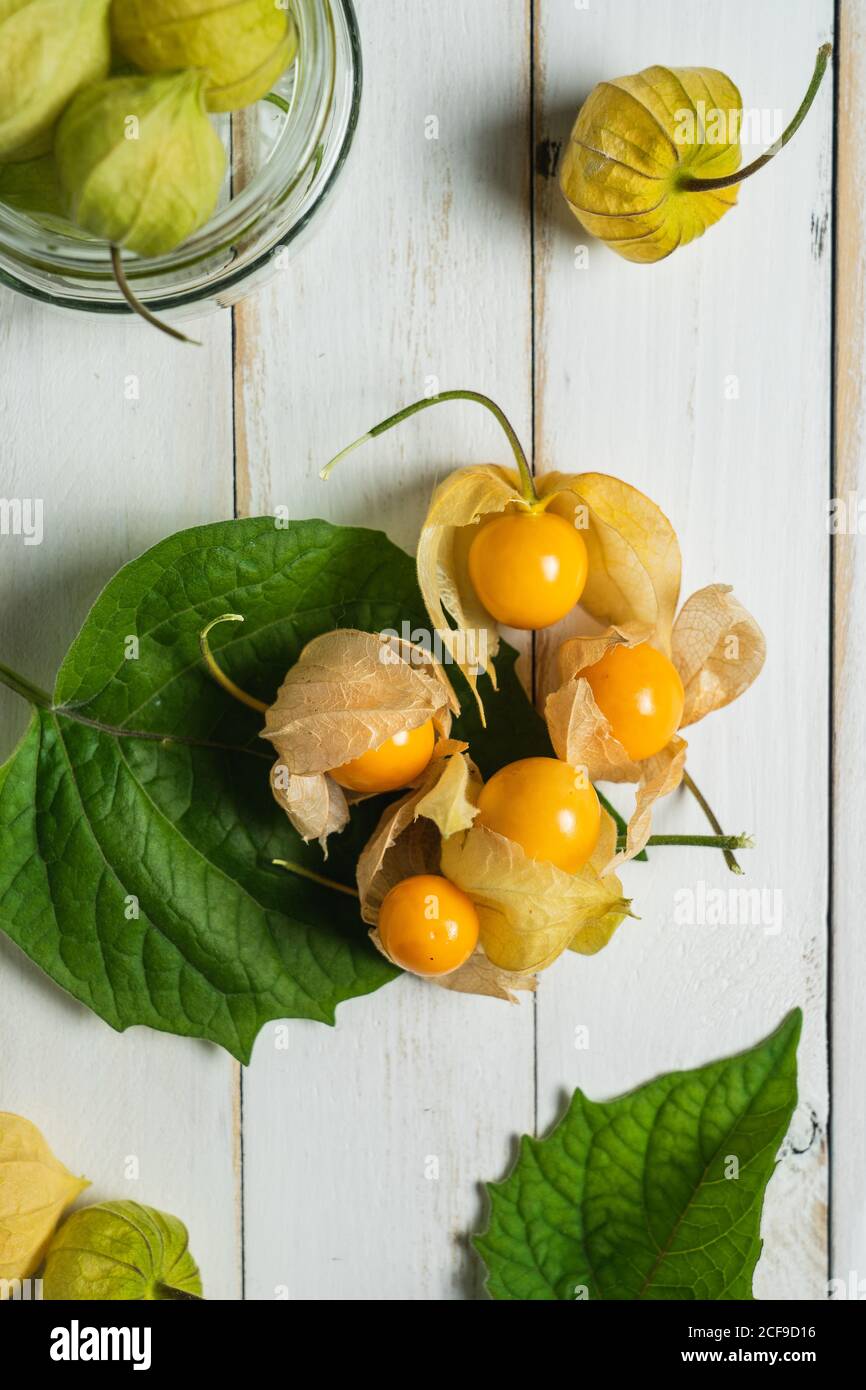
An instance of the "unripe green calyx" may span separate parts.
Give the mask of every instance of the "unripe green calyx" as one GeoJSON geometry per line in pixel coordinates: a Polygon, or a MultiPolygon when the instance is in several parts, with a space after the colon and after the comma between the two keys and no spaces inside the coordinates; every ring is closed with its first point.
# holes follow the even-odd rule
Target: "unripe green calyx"
{"type": "Polygon", "coordinates": [[[0,161],[27,160],[49,152],[54,126],[67,104],[79,89],[106,76],[110,62],[109,0],[0,0],[0,161]]]}
{"type": "Polygon", "coordinates": [[[216,205],[226,166],[225,151],[206,114],[203,97],[206,76],[195,71],[162,75],[113,78],[88,88],[74,99],[58,125],[55,154],[60,182],[74,222],[94,235],[146,258],[171,252],[209,219],[216,205]]]}
{"type": "Polygon", "coordinates": [[[36,159],[8,164],[0,166],[0,203],[26,215],[47,230],[86,240],[88,235],[74,226],[66,215],[66,207],[60,188],[53,156],[49,154],[36,159]]]}
{"type": "Polygon", "coordinates": [[[188,1233],[180,1219],[127,1199],[101,1203],[77,1211],[60,1227],[49,1248],[43,1278],[43,1296],[48,1301],[110,1300],[151,1301],[200,1300],[203,1292],[199,1270],[188,1248],[188,1233]]]}
{"type": "Polygon", "coordinates": [[[298,42],[297,28],[287,6],[274,0],[115,0],[112,9],[112,29],[116,50],[143,71],[158,72],[181,68],[196,68],[208,72],[207,105],[212,112],[237,111],[266,95],[296,57],[298,42]]]}

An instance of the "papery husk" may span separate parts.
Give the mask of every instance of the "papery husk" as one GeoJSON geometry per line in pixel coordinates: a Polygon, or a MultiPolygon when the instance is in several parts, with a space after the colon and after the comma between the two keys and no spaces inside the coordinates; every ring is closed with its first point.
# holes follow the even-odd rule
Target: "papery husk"
{"type": "Polygon", "coordinates": [[[639,782],[642,777],[642,764],[632,759],[622,744],[614,737],[610,724],[597,705],[588,681],[582,677],[582,672],[600,661],[609,649],[617,645],[636,646],[649,639],[650,628],[634,623],[611,629],[600,635],[569,639],[560,646],[557,655],[561,684],[545,701],[545,717],[556,756],[574,767],[585,767],[590,781],[639,782]]]}
{"type": "Polygon", "coordinates": [[[459,713],[459,704],[441,668],[424,653],[401,640],[349,629],[340,629],[318,636],[305,647],[265,715],[266,726],[261,736],[273,743],[279,758],[270,771],[272,794],[304,840],[318,840],[324,850],[329,835],[341,831],[349,820],[349,806],[364,797],[360,793],[346,792],[327,774],[403,730],[412,730],[433,719],[441,738],[447,738],[452,713],[459,713]],[[423,661],[423,666],[411,665],[409,658],[423,661]]]}
{"type": "Polygon", "coordinates": [[[633,75],[597,84],[583,105],[574,124],[561,166],[560,187],[576,217],[586,229],[628,260],[645,263],[657,261],[699,236],[726,213],[737,201],[738,186],[709,190],[682,190],[676,184],[683,174],[711,179],[737,172],[741,156],[739,139],[708,140],[697,107],[701,102],[707,112],[742,113],[742,101],[736,86],[725,74],[709,68],[669,68],[656,65],[633,75]],[[691,132],[677,114],[692,114],[691,132]]]}
{"type": "Polygon", "coordinates": [[[273,0],[114,0],[112,11],[113,39],[120,53],[142,71],[155,72],[194,68],[209,73],[207,101],[210,111],[223,112],[243,109],[267,94],[293,60],[297,50],[297,28],[288,7],[273,0]]]}
{"type": "Polygon", "coordinates": [[[226,152],[204,108],[205,74],[191,71],[164,74],[119,76],[83,88],[65,109],[56,129],[54,151],[59,183],[73,221],[89,233],[144,257],[164,255],[178,246],[208,221],[218,202],[226,166],[226,152]],[[129,121],[137,121],[137,138],[128,138],[129,121]]]}
{"type": "Polygon", "coordinates": [[[23,214],[46,230],[81,240],[90,240],[89,235],[75,226],[66,215],[66,206],[61,193],[53,155],[50,154],[33,160],[0,165],[0,203],[23,214]]]}
{"type": "Polygon", "coordinates": [[[435,981],[440,987],[457,992],[495,998],[513,1004],[519,1004],[518,992],[535,992],[537,984],[534,974],[527,975],[502,969],[491,962],[482,949],[478,948],[463,966],[447,975],[438,977],[435,981]]]}
{"type": "MultiPolygon", "coordinates": [[[[574,766],[585,766],[591,781],[633,782],[638,784],[634,810],[628,824],[626,847],[607,866],[611,871],[641,852],[651,835],[653,804],[678,788],[684,775],[687,743],[677,735],[654,757],[635,762],[614,735],[582,673],[601,659],[607,650],[621,642],[631,647],[654,637],[649,628],[634,622],[592,637],[577,637],[564,642],[557,653],[561,684],[546,700],[545,717],[556,755],[574,766]]],[[[714,584],[696,592],[686,601],[673,626],[669,655],[684,685],[685,703],[680,728],[685,728],[734,700],[750,686],[763,666],[767,648],[761,630],[727,585],[714,584]],[[735,654],[728,655],[726,650],[732,638],[736,644],[735,654]]]]}
{"type": "MultiPolygon", "coordinates": [[[[451,741],[440,744],[420,786],[387,808],[358,862],[357,875],[362,917],[371,925],[370,937],[378,950],[387,957],[377,927],[379,911],[386,894],[404,879],[421,874],[440,874],[442,841],[470,827],[477,813],[477,800],[482,784],[478,771],[465,753],[466,745],[451,741]]],[[[533,977],[504,970],[489,961],[479,946],[466,963],[448,975],[433,978],[430,982],[448,990],[492,997],[516,1003],[516,992],[535,990],[533,977]]]]}
{"type": "MultiPolygon", "coordinates": [[[[583,933],[590,951],[601,949],[630,907],[614,874],[601,876],[591,862],[571,875],[549,863],[529,858],[520,846],[484,826],[476,825],[461,835],[453,836],[442,844],[441,865],[443,874],[472,898],[480,917],[480,942],[489,960],[497,967],[525,976],[546,968],[568,947],[577,947],[583,933]]],[[[605,826],[605,842],[609,847],[610,827],[605,826]]],[[[611,820],[602,810],[602,822],[611,820]]]]}
{"type": "Polygon", "coordinates": [[[634,624],[612,629],[596,637],[578,637],[563,643],[557,655],[563,684],[547,698],[544,713],[556,755],[573,766],[584,766],[591,781],[633,782],[638,784],[634,809],[627,826],[626,846],[603,867],[611,872],[641,852],[649,839],[652,827],[652,810],[656,801],[674,791],[683,779],[687,743],[676,735],[655,757],[634,761],[614,735],[609,722],[597,705],[591,687],[581,673],[597,663],[609,649],[620,644],[633,647],[648,639],[648,628],[634,624]]]}
{"type": "Polygon", "coordinates": [[[61,113],[78,91],[106,76],[110,65],[109,0],[0,0],[0,162],[28,161],[46,155],[51,150],[54,128],[61,113]]]}
{"type": "Polygon", "coordinates": [[[38,1269],[54,1231],[64,1211],[89,1184],[85,1178],[77,1178],[55,1157],[38,1128],[24,1117],[4,1112],[0,1116],[0,1280],[10,1281],[28,1278],[38,1269]]]}
{"type": "MultiPolygon", "coordinates": [[[[578,526],[588,547],[589,573],[580,605],[601,623],[644,623],[651,632],[653,642],[669,655],[672,624],[679,593],[681,561],[677,538],[669,521],[651,499],[621,480],[599,473],[569,474],[552,472],[536,480],[539,505],[578,526]]],[[[499,642],[497,623],[475,594],[468,572],[468,552],[481,524],[508,510],[526,509],[528,505],[520,491],[518,472],[491,464],[457,470],[437,488],[421,533],[418,549],[418,578],[432,624],[478,697],[476,673],[466,656],[477,655],[482,642],[486,645],[488,661],[482,664],[496,684],[492,664],[499,642]],[[457,631],[450,629],[446,612],[457,625],[457,631]],[[467,651],[460,651],[460,642],[467,643],[467,651]]]]}
{"type": "Polygon", "coordinates": [[[356,874],[363,920],[375,926],[381,904],[388,891],[405,878],[419,874],[439,872],[439,847],[443,837],[468,828],[477,814],[477,800],[482,784],[478,771],[465,754],[466,744],[448,740],[438,745],[430,764],[418,786],[385,809],[373,834],[359,857],[356,874]]]}
{"type": "Polygon", "coordinates": [[[641,776],[635,796],[635,805],[627,826],[626,846],[609,862],[608,870],[613,871],[639,854],[645,847],[652,832],[652,813],[656,802],[676,790],[681,784],[685,770],[687,742],[675,735],[659,753],[640,762],[641,776]]]}
{"type": "MultiPolygon", "coordinates": [[[[593,955],[607,945],[616,929],[628,915],[632,915],[629,907],[618,904],[601,917],[587,924],[570,943],[569,950],[582,955],[593,955]]],[[[609,872],[616,855],[617,827],[612,817],[603,810],[598,841],[589,862],[590,867],[602,878],[609,872]]]]}
{"type": "Polygon", "coordinates": [[[766,655],[766,643],[762,632],[753,618],[735,597],[730,585],[712,584],[694,593],[683,606],[674,626],[672,658],[683,683],[685,694],[684,712],[680,727],[687,727],[738,698],[753,682],[762,669],[766,655]],[[725,653],[733,638],[736,648],[735,656],[725,653]]]}
{"type": "Polygon", "coordinates": [[[417,569],[420,588],[435,632],[466,678],[477,699],[477,676],[483,668],[496,686],[493,662],[499,646],[498,626],[475,593],[468,574],[468,552],[480,522],[526,503],[519,490],[517,471],[495,465],[480,465],[456,470],[435,489],[417,546],[417,569]],[[456,632],[451,628],[446,612],[458,627],[456,632]],[[468,638],[475,646],[461,649],[468,638]]]}
{"type": "Polygon", "coordinates": [[[459,713],[459,704],[441,668],[430,662],[413,666],[405,657],[425,655],[401,640],[347,628],[325,633],[309,642],[287,675],[272,706],[266,711],[263,738],[269,740],[292,775],[324,774],[379,746],[396,733],[417,728],[433,718],[442,734],[448,734],[451,713],[459,713]]]}
{"type": "Polygon", "coordinates": [[[349,804],[345,791],[331,778],[323,774],[291,775],[283,762],[278,762],[271,767],[270,780],[272,792],[276,801],[285,812],[294,827],[305,841],[317,840],[327,857],[327,839],[332,834],[341,832],[349,821],[349,804]]]}
{"type": "Polygon", "coordinates": [[[613,476],[597,473],[567,474],[552,472],[539,479],[539,496],[552,499],[547,508],[571,521],[586,521],[582,534],[588,551],[588,576],[579,605],[597,621],[614,627],[642,624],[651,629],[653,643],[669,656],[672,626],[679,596],[681,575],[681,554],[676,534],[668,518],[654,502],[637,489],[613,476]]]}

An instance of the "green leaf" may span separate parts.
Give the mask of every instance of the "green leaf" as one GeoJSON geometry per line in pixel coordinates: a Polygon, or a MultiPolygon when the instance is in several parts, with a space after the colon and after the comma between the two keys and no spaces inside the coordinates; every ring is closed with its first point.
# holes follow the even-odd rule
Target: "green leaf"
{"type": "MultiPolygon", "coordinates": [[[[232,700],[202,669],[197,634],[209,620],[229,610],[245,615],[245,624],[217,629],[213,635],[220,662],[238,684],[264,700],[272,699],[285,673],[311,638],[338,625],[373,630],[427,627],[412,560],[378,532],[299,520],[280,530],[271,517],[220,523],[176,533],[121,570],[101,594],[61,667],[50,708],[35,707],[29,730],[0,773],[0,927],[50,976],[119,1031],[135,1024],[215,1041],[246,1062],[259,1029],[270,1019],[298,1016],[332,1024],[338,1002],[377,989],[398,974],[371,945],[352,899],[272,867],[273,859],[290,859],[322,871],[321,851],[300,841],[271,796],[267,777],[273,754],[259,736],[261,717],[232,700]]],[[[501,693],[488,701],[498,733],[477,728],[471,700],[464,703],[475,755],[487,771],[537,750],[543,732],[513,673],[514,653],[506,652],[499,666],[501,693]]],[[[357,854],[382,809],[380,800],[361,804],[348,831],[333,840],[327,875],[352,884],[357,854]]]]}
{"type": "Polygon", "coordinates": [[[517,1166],[503,1183],[488,1185],[492,1213],[487,1231],[474,1241],[488,1268],[488,1290],[494,1299],[547,1300],[751,1300],[752,1276],[761,1250],[760,1225],[763,1197],[796,1103],[796,1054],[803,1014],[796,1008],[771,1036],[751,1050],[695,1070],[667,1074],[614,1101],[596,1104],[576,1090],[565,1117],[545,1140],[523,1137],[517,1166]]]}

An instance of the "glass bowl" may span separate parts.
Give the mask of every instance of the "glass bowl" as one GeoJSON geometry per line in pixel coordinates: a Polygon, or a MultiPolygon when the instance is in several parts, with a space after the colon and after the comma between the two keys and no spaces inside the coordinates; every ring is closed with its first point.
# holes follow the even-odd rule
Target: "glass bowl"
{"type": "MultiPolygon", "coordinates": [[[[218,210],[204,227],[169,255],[144,259],[124,255],[124,271],[136,295],[152,311],[182,318],[234,303],[267,278],[297,249],[335,184],[349,152],[358,117],[362,78],[361,55],[357,22],[351,0],[291,0],[300,38],[298,59],[267,98],[245,111],[213,118],[229,155],[229,170],[218,210]]],[[[130,314],[114,278],[107,243],[48,229],[21,212],[0,204],[0,283],[47,304],[93,313],[130,314]]]]}

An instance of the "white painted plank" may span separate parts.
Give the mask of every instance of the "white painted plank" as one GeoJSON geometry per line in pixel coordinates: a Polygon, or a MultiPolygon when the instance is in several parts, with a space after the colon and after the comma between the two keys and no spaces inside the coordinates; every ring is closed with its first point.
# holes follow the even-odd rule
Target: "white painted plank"
{"type": "MultiPolygon", "coordinates": [[[[0,431],[2,438],[0,497],[43,499],[44,541],[27,547],[20,536],[0,537],[0,653],[3,661],[50,690],[58,664],[101,587],[120,565],[177,528],[232,515],[230,323],[225,315],[201,322],[202,349],[172,345],[142,324],[104,321],[48,310],[4,291],[0,297],[0,431]]],[[[0,934],[0,1107],[32,1118],[67,1165],[94,1182],[82,1201],[130,1197],[175,1213],[187,1223],[209,1297],[237,1297],[240,1289],[234,1107],[235,1067],[220,1050],[137,1028],[120,1036],[44,977],[7,939],[0,934]]],[[[26,705],[0,688],[0,758],[8,754],[27,722],[26,705]]]]}
{"type": "Polygon", "coordinates": [[[866,1296],[866,1106],[862,1062],[866,1046],[863,1000],[866,996],[866,942],[863,931],[862,879],[864,804],[863,768],[866,763],[866,582],[866,501],[866,294],[863,247],[866,234],[866,170],[862,136],[866,105],[866,3],[849,0],[841,8],[839,97],[836,271],[837,278],[836,473],[833,494],[844,501],[846,517],[853,506],[854,529],[839,533],[834,543],[835,614],[834,646],[835,694],[834,719],[835,755],[834,761],[833,972],[832,1276],[837,1281],[833,1297],[866,1296]]]}
{"type": "MultiPolygon", "coordinates": [[[[563,1093],[579,1084],[595,1099],[613,1096],[666,1069],[696,1065],[754,1043],[798,1003],[807,1015],[799,1057],[801,1098],[791,1142],[805,1154],[788,1153],[769,1190],[756,1292],[760,1298],[821,1298],[826,1290],[826,1147],[825,924],[827,907],[828,547],[824,518],[829,475],[831,90],[827,87],[793,145],[741,191],[740,206],[699,241],[656,266],[634,266],[592,241],[587,269],[576,269],[574,247],[587,241],[550,181],[540,197],[538,231],[538,461],[561,469],[610,471],[639,486],[662,505],[678,529],[684,556],[684,596],[711,581],[729,581],[768,634],[769,656],[765,672],[744,700],[689,732],[691,771],[730,830],[755,832],[759,848],[741,857],[749,878],[734,881],[717,853],[661,849],[623,874],[642,921],[625,924],[609,949],[596,958],[563,960],[543,981],[538,1002],[540,1123],[545,1127],[560,1113],[563,1093]],[[712,927],[675,925],[674,894],[701,881],[725,888],[740,884],[780,891],[782,929],[774,936],[759,925],[712,927]],[[576,1026],[589,1027],[589,1050],[575,1050],[576,1026]],[[732,376],[740,383],[738,399],[725,398],[732,376]]],[[[720,67],[738,83],[746,104],[793,113],[803,95],[819,43],[833,35],[831,0],[726,0],[726,4],[591,0],[590,6],[542,2],[536,42],[541,139],[565,139],[580,102],[596,82],[658,63],[720,67]]],[[[706,830],[685,791],[657,814],[658,828],[706,830]]]]}
{"type": "MultiPolygon", "coordinates": [[[[457,464],[507,458],[499,430],[474,406],[445,405],[353,456],[325,488],[317,471],[333,453],[396,408],[425,393],[435,376],[441,388],[471,386],[494,394],[527,438],[530,420],[529,37],[523,0],[407,6],[395,0],[364,0],[358,7],[365,55],[366,89],[358,141],[339,201],[317,236],[272,289],[238,311],[239,496],[245,509],[260,513],[286,502],[295,516],[322,515],[333,521],[383,527],[396,542],[412,550],[433,484],[457,464]]],[[[265,1029],[244,1082],[245,1219],[247,1292],[251,1298],[450,1299],[474,1295],[479,1267],[457,1242],[478,1225],[480,1180],[503,1174],[515,1135],[533,1124],[533,1008],[459,996],[406,979],[339,1009],[337,1031],[291,1023],[288,1052],[276,1050],[274,1029],[265,1029]],[[439,1179],[424,1175],[430,1159],[439,1160],[439,1179]]]]}

